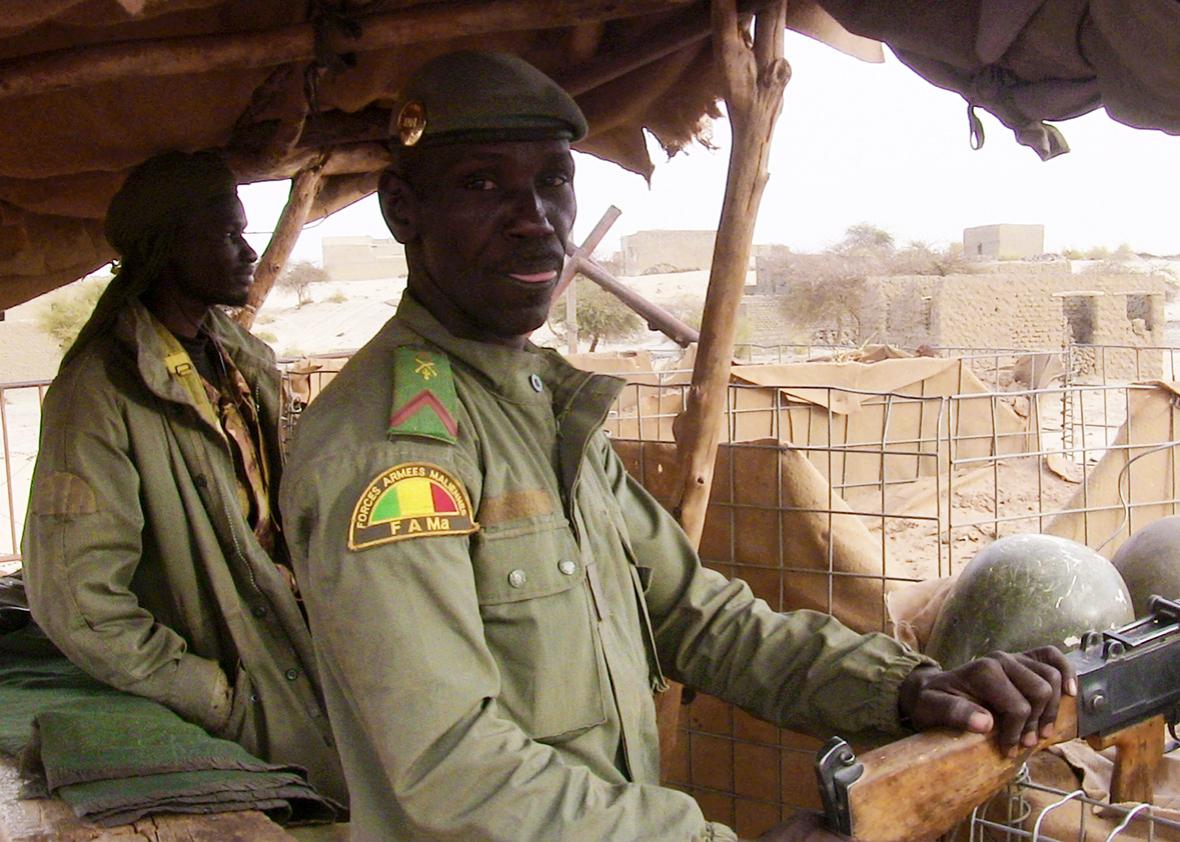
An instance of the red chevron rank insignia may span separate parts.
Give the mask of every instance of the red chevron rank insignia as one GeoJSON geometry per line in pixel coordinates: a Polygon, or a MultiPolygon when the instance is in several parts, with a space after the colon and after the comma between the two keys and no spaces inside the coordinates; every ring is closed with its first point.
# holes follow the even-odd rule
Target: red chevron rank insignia
{"type": "Polygon", "coordinates": [[[456,418],[457,398],[449,359],[439,352],[410,346],[395,349],[394,391],[387,436],[409,435],[430,438],[449,443],[457,442],[458,426],[456,418]]]}

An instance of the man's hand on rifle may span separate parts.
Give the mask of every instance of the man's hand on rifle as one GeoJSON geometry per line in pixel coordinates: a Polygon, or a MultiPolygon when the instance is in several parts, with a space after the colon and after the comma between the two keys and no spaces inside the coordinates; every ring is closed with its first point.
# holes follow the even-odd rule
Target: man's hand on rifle
{"type": "Polygon", "coordinates": [[[994,652],[946,672],[930,666],[916,668],[903,682],[900,689],[899,706],[903,719],[919,731],[941,726],[982,733],[997,729],[997,738],[1001,748],[1032,747],[1042,738],[1051,736],[1063,688],[1066,695],[1076,695],[1076,680],[1073,669],[1063,654],[1056,647],[1048,646],[1017,654],[994,652]]]}

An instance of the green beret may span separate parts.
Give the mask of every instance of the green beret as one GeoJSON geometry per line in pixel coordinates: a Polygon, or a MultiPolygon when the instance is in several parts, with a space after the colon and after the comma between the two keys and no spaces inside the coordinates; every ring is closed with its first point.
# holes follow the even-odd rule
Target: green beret
{"type": "Polygon", "coordinates": [[[436,57],[414,72],[395,99],[390,130],[391,143],[395,146],[426,146],[450,143],[513,140],[565,139],[576,142],[588,133],[585,118],[575,102],[558,84],[532,65],[515,55],[488,51],[460,51],[436,57]]]}
{"type": "Polygon", "coordinates": [[[236,193],[236,178],[220,154],[209,150],[196,153],[168,152],[155,156],[134,168],[110,203],[105,222],[105,236],[119,254],[126,257],[158,239],[160,234],[171,230],[184,215],[216,198],[236,193]]]}

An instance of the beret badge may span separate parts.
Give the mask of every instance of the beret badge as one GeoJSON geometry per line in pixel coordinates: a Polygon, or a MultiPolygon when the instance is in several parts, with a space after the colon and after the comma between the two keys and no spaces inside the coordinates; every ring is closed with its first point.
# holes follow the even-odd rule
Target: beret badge
{"type": "Polygon", "coordinates": [[[396,120],[398,136],[402,144],[407,147],[415,145],[421,138],[426,128],[426,114],[423,103],[412,100],[405,103],[401,109],[396,120]]]}

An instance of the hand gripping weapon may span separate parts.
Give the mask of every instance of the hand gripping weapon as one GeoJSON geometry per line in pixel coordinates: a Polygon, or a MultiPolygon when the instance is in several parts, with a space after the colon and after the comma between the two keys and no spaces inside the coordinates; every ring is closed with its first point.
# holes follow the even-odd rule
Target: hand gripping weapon
{"type": "Polygon", "coordinates": [[[866,842],[910,842],[938,837],[1006,785],[1031,753],[1052,744],[1083,736],[1097,749],[1117,746],[1111,801],[1152,801],[1152,776],[1163,750],[1165,721],[1173,733],[1180,714],[1180,603],[1152,595],[1147,616],[1113,631],[1085,633],[1080,648],[1067,655],[1077,672],[1078,696],[1062,697],[1053,737],[1009,756],[1000,749],[993,734],[977,734],[935,728],[856,756],[845,741],[836,736],[817,754],[816,769],[828,824],[832,829],[866,842]]]}

